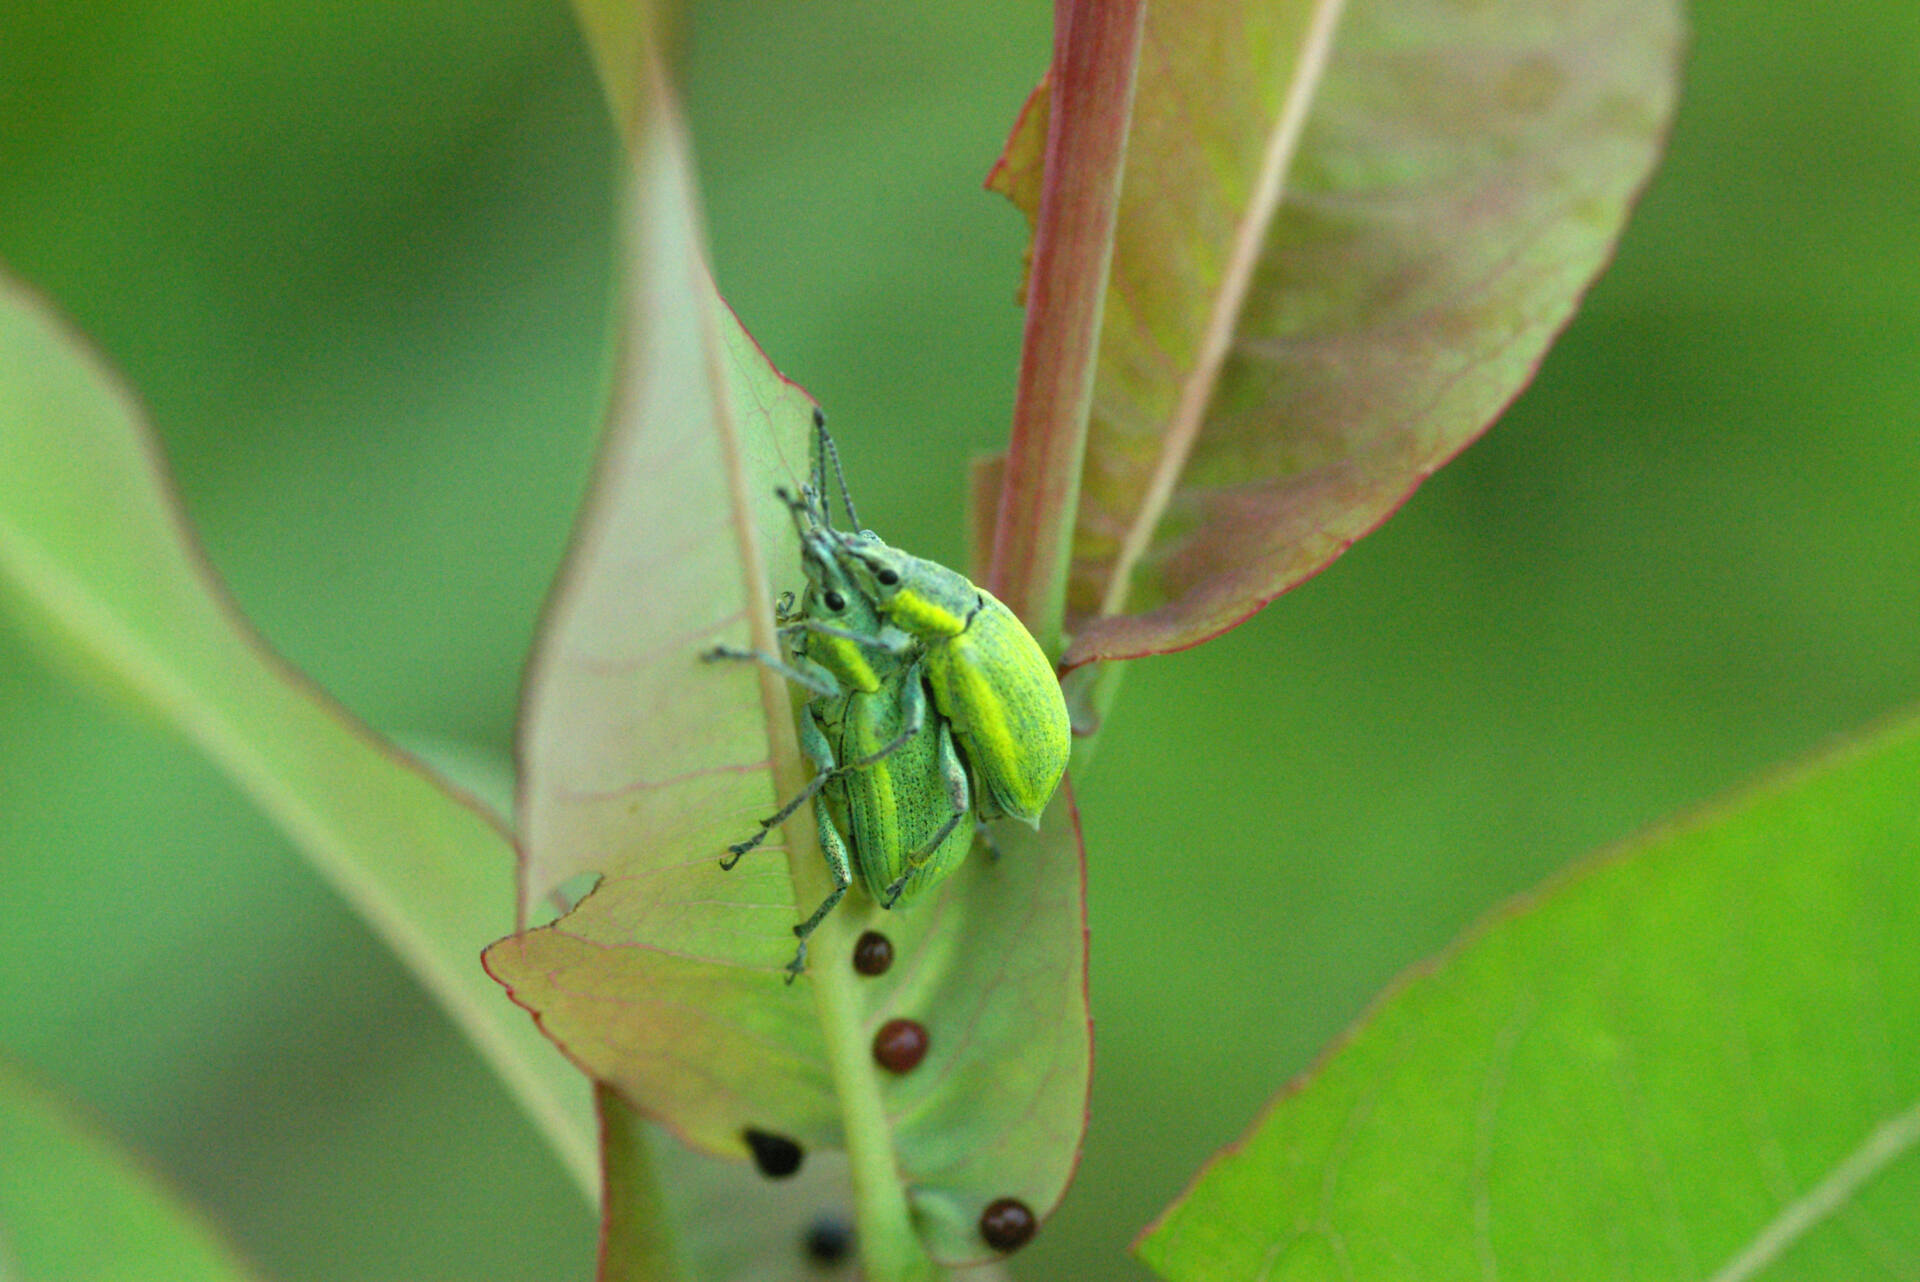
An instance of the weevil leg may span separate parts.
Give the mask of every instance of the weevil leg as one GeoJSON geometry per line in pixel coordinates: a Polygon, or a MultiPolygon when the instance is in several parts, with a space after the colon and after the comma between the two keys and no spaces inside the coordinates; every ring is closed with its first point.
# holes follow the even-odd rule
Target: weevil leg
{"type": "Polygon", "coordinates": [[[719,862],[723,870],[731,871],[741,858],[762,843],[770,833],[809,800],[816,798],[828,780],[837,773],[833,752],[815,716],[809,715],[801,719],[800,740],[802,749],[816,767],[816,773],[802,791],[782,806],[776,814],[760,822],[760,829],[750,839],[728,846],[728,854],[719,862]]]}
{"type": "Polygon", "coordinates": [[[901,748],[923,729],[926,717],[925,698],[918,694],[920,685],[917,666],[902,700],[907,712],[906,725],[900,734],[875,752],[837,765],[832,750],[813,717],[803,719],[801,729],[802,748],[816,764],[817,772],[803,790],[787,802],[773,815],[761,821],[759,831],[745,841],[729,846],[729,854],[721,859],[722,869],[731,870],[741,858],[762,843],[774,828],[782,823],[810,799],[816,797],[827,782],[836,775],[873,766],[901,748]]]}
{"type": "Polygon", "coordinates": [[[792,664],[755,649],[743,649],[721,645],[702,652],[700,657],[703,662],[714,662],[724,660],[757,662],[797,685],[819,696],[831,698],[843,693],[839,683],[828,671],[810,659],[802,657],[792,664]]]}
{"type": "Polygon", "coordinates": [[[957,814],[964,815],[972,807],[972,794],[968,769],[955,744],[950,724],[943,719],[937,725],[936,757],[949,800],[957,814]]]}
{"type": "Polygon", "coordinates": [[[806,920],[793,928],[800,942],[795,955],[787,968],[789,985],[803,971],[808,939],[821,922],[841,901],[851,884],[852,868],[850,852],[833,819],[824,798],[816,796],[814,800],[814,813],[820,846],[834,880],[834,889],[806,920]]]}
{"type": "Polygon", "coordinates": [[[888,886],[882,907],[890,910],[898,900],[910,878],[924,866],[928,858],[951,834],[966,814],[962,810],[951,814],[930,840],[907,856],[906,867],[900,876],[888,886]]]}
{"type": "Polygon", "coordinates": [[[997,863],[1002,855],[1000,846],[987,824],[981,824],[976,827],[975,839],[984,849],[989,860],[997,863]]]}
{"type": "Polygon", "coordinates": [[[807,618],[783,627],[781,633],[808,632],[841,640],[881,652],[892,657],[901,657],[913,651],[918,643],[913,637],[889,626],[876,633],[858,633],[813,619],[807,618]]]}

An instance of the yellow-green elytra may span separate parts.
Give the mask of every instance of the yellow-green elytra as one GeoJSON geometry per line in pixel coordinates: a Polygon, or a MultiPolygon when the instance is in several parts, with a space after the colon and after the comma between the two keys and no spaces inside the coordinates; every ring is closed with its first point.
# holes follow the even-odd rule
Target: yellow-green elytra
{"type": "Polygon", "coordinates": [[[951,872],[967,856],[974,833],[969,782],[947,723],[933,712],[926,684],[926,669],[907,637],[883,623],[870,601],[848,583],[823,531],[818,527],[803,536],[803,563],[810,578],[800,621],[794,626],[798,654],[832,675],[843,694],[809,701],[810,722],[818,737],[810,756],[824,745],[828,759],[842,763],[823,788],[836,832],[851,839],[850,854],[874,899],[885,907],[908,904],[951,872]]]}
{"type": "Polygon", "coordinates": [[[892,549],[874,538],[840,536],[835,540],[840,562],[886,623],[916,639],[921,645],[935,708],[951,728],[961,753],[973,769],[976,814],[984,821],[1007,815],[1036,826],[1065,772],[1071,746],[1068,712],[1054,668],[1033,636],[1007,606],[951,568],[892,549]]]}
{"type": "MultiPolygon", "coordinates": [[[[731,847],[721,866],[730,868],[797,808],[811,800],[820,843],[836,885],[825,900],[794,930],[801,942],[788,968],[790,980],[804,968],[807,937],[843,898],[857,868],[871,896],[884,907],[905,906],[937,884],[965,859],[976,833],[968,777],[947,723],[931,710],[924,664],[912,639],[889,625],[846,575],[824,504],[824,457],[833,451],[822,426],[816,448],[813,484],[788,501],[800,533],[803,569],[809,582],[797,608],[780,611],[781,635],[788,641],[785,661],[759,652],[716,648],[703,657],[758,660],[812,693],[799,723],[801,745],[816,769],[807,787],[766,821],[754,836],[731,847]]],[[[879,543],[872,535],[852,536],[855,544],[879,543]]]]}

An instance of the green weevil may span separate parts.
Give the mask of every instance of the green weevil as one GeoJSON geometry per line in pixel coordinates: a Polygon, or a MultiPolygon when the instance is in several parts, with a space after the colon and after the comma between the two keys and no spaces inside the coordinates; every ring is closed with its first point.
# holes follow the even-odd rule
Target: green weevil
{"type": "MultiPolygon", "coordinates": [[[[871,896],[886,909],[908,904],[942,880],[966,858],[975,834],[969,778],[947,723],[931,711],[924,665],[910,637],[887,625],[868,598],[853,586],[839,560],[837,538],[820,497],[824,491],[823,456],[833,452],[822,426],[814,481],[797,500],[785,495],[799,529],[807,586],[797,608],[781,611],[781,635],[789,640],[789,662],[756,652],[716,648],[706,657],[751,659],[767,665],[812,693],[800,719],[801,746],[816,768],[811,782],[747,840],[731,847],[721,866],[730,868],[798,807],[812,800],[820,844],[836,884],[826,899],[795,930],[801,944],[788,968],[790,980],[803,969],[808,936],[842,899],[857,868],[871,896]]],[[[879,544],[872,535],[859,535],[855,544],[879,544]]]]}
{"type": "Polygon", "coordinates": [[[1006,815],[1037,826],[1066,769],[1071,746],[1069,716],[1054,668],[1033,636],[1007,606],[951,568],[893,549],[875,539],[835,534],[838,560],[887,624],[915,639],[921,646],[935,708],[953,734],[973,773],[976,814],[984,822],[1006,815]]]}

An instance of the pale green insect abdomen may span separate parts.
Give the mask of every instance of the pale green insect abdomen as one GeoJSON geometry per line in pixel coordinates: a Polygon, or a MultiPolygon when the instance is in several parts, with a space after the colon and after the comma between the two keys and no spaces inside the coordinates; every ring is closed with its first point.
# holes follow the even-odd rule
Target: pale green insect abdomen
{"type": "Polygon", "coordinates": [[[1036,824],[1065,772],[1071,748],[1070,722],[1053,669],[1036,640],[1004,604],[980,589],[982,604],[963,631],[944,642],[944,661],[929,663],[936,704],[953,722],[963,751],[974,764],[976,777],[1005,815],[1036,824]]]}
{"type": "MultiPolygon", "coordinates": [[[[865,883],[876,902],[900,908],[940,882],[967,857],[974,837],[974,820],[964,805],[956,815],[941,757],[942,722],[929,711],[920,730],[875,767],[851,772],[835,780],[832,791],[865,883]],[[924,849],[945,827],[948,833],[931,849],[924,849]],[[917,855],[917,868],[910,871],[909,858],[917,855]],[[905,874],[907,878],[895,893],[894,886],[905,874]]],[[[876,693],[850,695],[840,725],[836,755],[842,760],[855,760],[880,751],[907,727],[901,682],[919,677],[902,673],[887,680],[876,693]]]]}

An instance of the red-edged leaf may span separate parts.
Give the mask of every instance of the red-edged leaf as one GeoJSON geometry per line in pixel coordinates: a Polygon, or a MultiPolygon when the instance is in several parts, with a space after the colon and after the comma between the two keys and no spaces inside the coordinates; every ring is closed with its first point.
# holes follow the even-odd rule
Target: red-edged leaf
{"type": "Polygon", "coordinates": [[[641,116],[629,122],[632,179],[626,215],[627,288],[620,369],[600,467],[530,669],[521,731],[523,892],[530,906],[592,873],[598,884],[561,919],[495,944],[486,965],[581,1067],[693,1147],[745,1161],[749,1128],[796,1141],[808,1154],[844,1148],[855,1188],[863,1264],[874,1279],[925,1276],[930,1258],[955,1264],[992,1258],[976,1224],[990,1201],[1011,1195],[1044,1216],[1060,1199],[1078,1153],[1090,1069],[1079,835],[1064,788],[1038,833],[1005,833],[1000,860],[977,857],[912,909],[885,913],[858,886],[811,938],[807,976],[785,984],[795,925],[830,887],[806,807],[729,873],[719,859],[807,778],[795,746],[792,695],[779,678],[754,664],[701,662],[715,643],[775,650],[773,599],[803,586],[792,520],[773,490],[803,482],[812,402],[774,371],[713,293],[702,263],[684,139],[663,85],[651,71],[641,116]],[[870,1048],[881,1024],[900,1017],[923,1024],[931,1049],[917,1069],[899,1076],[880,1070],[870,1048]],[[890,936],[897,961],[885,976],[864,979],[850,965],[855,939],[868,928],[890,936]]]}
{"type": "MultiPolygon", "coordinates": [[[[1468,7],[1432,0],[1170,0],[1149,10],[1074,543],[1064,666],[1177,649],[1221,632],[1316,571],[1387,516],[1422,480],[1468,443],[1520,389],[1606,258],[1656,157],[1675,98],[1680,24],[1672,0],[1496,0],[1468,7]]],[[[1031,105],[1016,129],[999,185],[1031,192],[1031,105]]]]}

